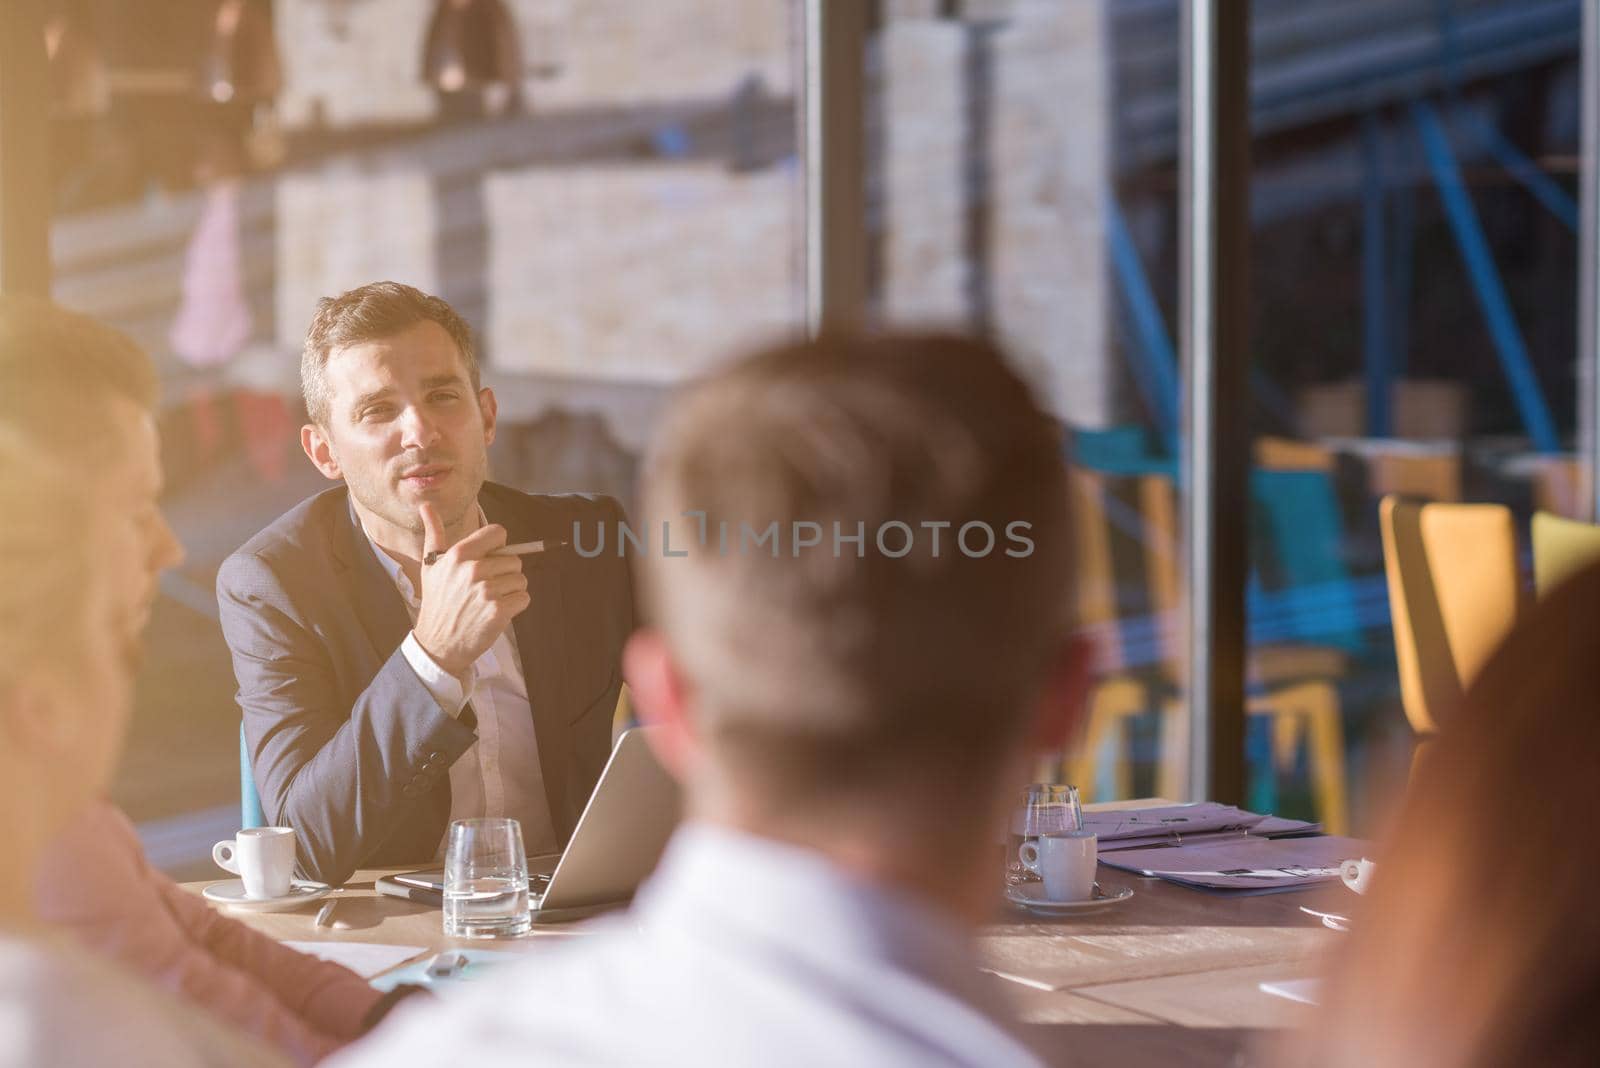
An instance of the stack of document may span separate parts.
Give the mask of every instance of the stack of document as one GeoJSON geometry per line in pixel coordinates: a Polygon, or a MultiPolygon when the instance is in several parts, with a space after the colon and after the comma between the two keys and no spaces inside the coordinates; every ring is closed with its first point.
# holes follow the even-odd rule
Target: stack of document
{"type": "Polygon", "coordinates": [[[1367,843],[1356,839],[1319,835],[1321,825],[1261,815],[1214,802],[1153,808],[1085,813],[1085,829],[1098,833],[1100,862],[1115,868],[1203,889],[1259,892],[1292,889],[1339,879],[1339,861],[1371,851],[1367,843]]]}
{"type": "Polygon", "coordinates": [[[1339,862],[1370,851],[1368,844],[1360,840],[1330,836],[1283,839],[1239,835],[1229,839],[1211,840],[1190,844],[1123,850],[1100,855],[1101,862],[1116,868],[1200,888],[1255,891],[1292,889],[1339,879],[1339,862]]]}
{"type": "Polygon", "coordinates": [[[1262,815],[1217,802],[1199,802],[1131,810],[1091,811],[1084,813],[1084,828],[1097,834],[1100,852],[1168,845],[1194,844],[1206,840],[1237,838],[1243,835],[1265,838],[1315,834],[1321,831],[1321,824],[1262,815]]]}

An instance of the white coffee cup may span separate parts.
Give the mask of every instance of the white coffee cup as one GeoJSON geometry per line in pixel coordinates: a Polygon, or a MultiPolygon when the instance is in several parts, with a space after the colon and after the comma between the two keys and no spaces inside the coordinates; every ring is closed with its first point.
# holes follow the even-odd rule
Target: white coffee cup
{"type": "Polygon", "coordinates": [[[1054,901],[1085,901],[1093,896],[1097,859],[1097,835],[1088,831],[1065,831],[1047,833],[1022,843],[1019,849],[1019,858],[1024,867],[1040,876],[1043,881],[1046,899],[1054,901]]]}
{"type": "Polygon", "coordinates": [[[1367,858],[1343,860],[1340,864],[1340,877],[1347,887],[1359,894],[1366,893],[1375,869],[1375,863],[1367,858]]]}
{"type": "Polygon", "coordinates": [[[241,877],[247,899],[263,899],[281,897],[289,894],[296,858],[296,845],[294,831],[286,827],[259,827],[240,830],[234,839],[217,842],[213,848],[213,859],[218,866],[241,877]]]}

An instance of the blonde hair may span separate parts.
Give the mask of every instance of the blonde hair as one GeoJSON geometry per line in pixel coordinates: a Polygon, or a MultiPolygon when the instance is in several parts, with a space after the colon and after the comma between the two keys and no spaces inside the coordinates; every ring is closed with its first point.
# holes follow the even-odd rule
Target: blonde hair
{"type": "Polygon", "coordinates": [[[58,459],[64,466],[80,472],[111,461],[126,444],[104,430],[110,410],[120,400],[149,412],[155,405],[160,388],[150,357],[127,335],[88,316],[60,308],[46,300],[29,296],[0,295],[0,426],[26,438],[32,453],[58,459]]]}
{"type": "Polygon", "coordinates": [[[90,586],[92,505],[81,488],[93,466],[112,462],[126,444],[106,428],[115,405],[122,401],[148,412],[155,404],[160,386],[149,357],[126,333],[37,297],[0,295],[0,681],[8,681],[21,671],[40,662],[70,671],[70,657],[81,643],[90,586]]]}
{"type": "Polygon", "coordinates": [[[78,480],[8,427],[0,426],[0,543],[0,683],[14,683],[24,672],[40,667],[71,673],[75,652],[80,648],[88,614],[88,595],[92,585],[92,507],[78,480]]]}

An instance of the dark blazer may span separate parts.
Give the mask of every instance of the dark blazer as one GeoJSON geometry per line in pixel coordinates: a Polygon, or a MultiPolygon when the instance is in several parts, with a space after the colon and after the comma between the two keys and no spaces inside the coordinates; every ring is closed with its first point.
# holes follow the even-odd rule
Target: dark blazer
{"type": "MultiPolygon", "coordinates": [[[[216,580],[222,627],[233,658],[246,738],[266,818],[297,831],[300,868],[312,878],[340,885],[359,867],[426,863],[433,858],[446,828],[451,800],[448,769],[477,738],[470,726],[444,713],[407,663],[399,647],[412,626],[404,603],[355,517],[345,486],[310,497],[260,532],[224,562],[216,580]]],[[[572,550],[575,523],[583,525],[582,546],[596,545],[596,524],[605,523],[608,546],[615,543],[622,510],[610,497],[533,496],[487,482],[478,497],[487,520],[506,526],[510,542],[544,540],[546,552],[522,557],[532,604],[512,621],[528,690],[553,827],[565,843],[610,752],[612,716],[621,685],[620,653],[635,621],[628,562],[611,551],[587,559],[572,550]]]]}

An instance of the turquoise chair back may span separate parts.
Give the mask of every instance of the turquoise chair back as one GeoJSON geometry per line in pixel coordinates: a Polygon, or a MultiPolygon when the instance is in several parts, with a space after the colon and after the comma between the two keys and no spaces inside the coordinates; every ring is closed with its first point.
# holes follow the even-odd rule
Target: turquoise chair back
{"type": "Polygon", "coordinates": [[[1176,478],[1176,461],[1152,451],[1149,435],[1142,426],[1130,425],[1099,429],[1074,429],[1067,447],[1067,458],[1083,467],[1108,474],[1131,476],[1147,474],[1163,474],[1176,478]]]}
{"type": "Polygon", "coordinates": [[[1314,470],[1257,470],[1252,473],[1252,493],[1257,521],[1277,570],[1276,597],[1279,607],[1273,639],[1312,643],[1358,653],[1365,649],[1354,588],[1343,554],[1342,516],[1332,479],[1326,472],[1314,470]]]}

